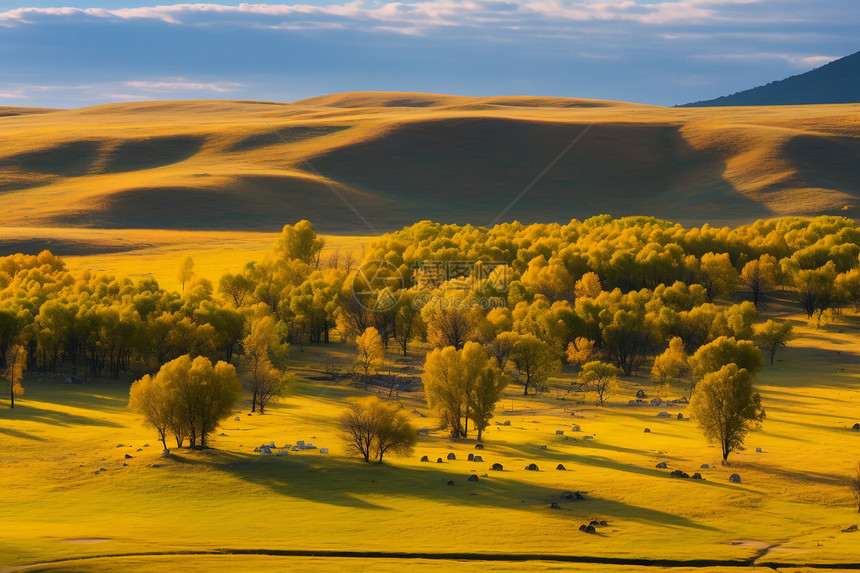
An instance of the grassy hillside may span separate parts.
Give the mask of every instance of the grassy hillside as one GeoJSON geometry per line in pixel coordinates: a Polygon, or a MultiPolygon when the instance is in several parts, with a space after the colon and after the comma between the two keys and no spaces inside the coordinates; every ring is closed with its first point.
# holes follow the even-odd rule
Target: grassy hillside
{"type": "MultiPolygon", "coordinates": [[[[289,104],[240,101],[186,101],[113,104],[74,110],[0,109],[0,185],[6,226],[63,228],[251,231],[270,232],[303,218],[312,219],[321,232],[351,234],[391,230],[421,219],[489,225],[576,137],[583,136],[504,216],[504,220],[564,222],[598,213],[651,215],[687,223],[717,222],[738,223],[775,215],[838,213],[856,217],[860,185],[856,166],[860,164],[860,105],[701,109],[670,109],[624,103],[556,98],[500,97],[475,98],[409,93],[357,93],[318,97],[289,104]],[[358,217],[338,196],[345,198],[367,222],[358,217]]],[[[64,241],[61,231],[52,239],[64,241]]]]}
{"type": "MultiPolygon", "coordinates": [[[[473,440],[450,441],[441,430],[420,439],[413,456],[378,466],[347,455],[334,421],[350,397],[363,394],[345,381],[321,381],[326,356],[344,366],[352,348],[338,343],[292,351],[292,366],[303,379],[293,394],[265,415],[248,415],[244,406],[219,429],[211,452],[182,452],[163,460],[154,434],[127,410],[128,382],[102,382],[81,386],[65,385],[61,377],[36,377],[25,380],[26,393],[12,410],[0,408],[0,486],[3,492],[0,567],[100,555],[202,551],[214,554],[189,561],[199,570],[270,570],[282,566],[297,570],[403,570],[403,563],[382,558],[351,560],[213,555],[222,550],[305,550],[548,555],[657,559],[819,563],[856,563],[857,533],[842,533],[859,518],[845,481],[854,461],[860,434],[847,429],[857,420],[860,332],[855,316],[817,330],[800,326],[798,340],[757,378],[768,416],[762,432],[749,436],[746,451],[732,455],[732,467],[721,467],[719,449],[706,443],[694,423],[674,418],[684,408],[668,408],[673,418],[657,418],[658,408],[625,406],[639,386],[651,393],[647,379],[627,379],[619,396],[603,409],[562,399],[570,374],[553,381],[554,391],[526,398],[512,386],[496,410],[495,424],[487,432],[484,452],[475,452],[473,440]],[[301,439],[330,449],[330,455],[308,450],[283,457],[254,454],[253,447],[273,440],[279,446],[301,439]],[[595,535],[581,534],[578,526],[594,518],[609,523],[595,535]],[[668,476],[673,469],[703,473],[705,481],[681,480],[668,476]],[[420,456],[443,457],[454,451],[456,461],[420,463],[420,456]],[[585,501],[561,497],[564,491],[584,491],[585,501]],[[466,462],[468,453],[481,453],[484,462],[466,462]],[[741,473],[743,484],[728,483],[732,472],[741,473]],[[488,471],[495,461],[504,464],[503,472],[488,471]],[[539,465],[538,473],[523,470],[531,461],[539,465]],[[654,467],[660,460],[668,463],[666,471],[654,467]],[[466,480],[471,474],[480,475],[477,484],[466,480]]],[[[154,555],[46,565],[33,571],[174,570],[181,557],[154,555]]],[[[558,570],[562,564],[417,561],[425,570],[558,570]]],[[[415,426],[436,428],[420,392],[399,395],[415,426]]],[[[409,357],[418,365],[425,348],[416,348],[409,357]]],[[[784,307],[775,304],[768,316],[785,314],[784,307]]],[[[596,570],[596,566],[578,565],[572,571],[596,570]]]]}

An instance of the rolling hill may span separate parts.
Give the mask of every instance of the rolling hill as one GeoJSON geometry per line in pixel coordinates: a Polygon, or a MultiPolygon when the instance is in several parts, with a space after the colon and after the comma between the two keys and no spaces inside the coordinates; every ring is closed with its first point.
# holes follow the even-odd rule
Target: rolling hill
{"type": "Polygon", "coordinates": [[[690,103],[678,107],[751,106],[823,104],[860,103],[860,51],[805,73],[761,86],[711,100],[690,103]]]}
{"type": "MultiPolygon", "coordinates": [[[[579,99],[519,97],[468,97],[405,93],[346,93],[287,103],[243,101],[173,101],[114,104],[71,110],[0,108],[0,191],[3,227],[269,232],[306,217],[323,233],[375,234],[423,219],[489,225],[498,218],[525,222],[563,222],[600,213],[656,216],[688,224],[739,223],[781,215],[856,214],[860,199],[860,105],[798,106],[704,109],[660,107],[579,99]]],[[[104,252],[129,246],[99,243],[104,252]]]]}

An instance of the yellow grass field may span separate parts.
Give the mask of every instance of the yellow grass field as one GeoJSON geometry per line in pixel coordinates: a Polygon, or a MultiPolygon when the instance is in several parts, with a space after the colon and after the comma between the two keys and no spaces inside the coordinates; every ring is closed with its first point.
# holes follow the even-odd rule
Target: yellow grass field
{"type": "MultiPolygon", "coordinates": [[[[14,410],[0,409],[0,490],[4,491],[0,553],[7,568],[91,556],[132,555],[124,558],[48,564],[27,571],[171,570],[183,562],[193,562],[193,570],[268,570],[269,566],[311,571],[362,569],[385,571],[417,567],[427,570],[551,571],[636,570],[540,560],[539,556],[666,560],[678,565],[707,562],[809,564],[858,563],[858,532],[842,532],[860,519],[845,480],[858,461],[860,434],[849,429],[859,418],[860,330],[856,316],[816,329],[798,323],[800,337],[757,377],[767,415],[763,430],[747,438],[748,450],[730,456],[731,467],[721,467],[718,448],[706,444],[694,423],[674,417],[682,408],[667,408],[673,418],[657,418],[659,408],[625,406],[639,386],[651,393],[647,379],[629,378],[608,408],[576,403],[563,393],[570,375],[554,380],[552,392],[525,398],[512,386],[496,410],[495,425],[488,429],[483,452],[476,452],[473,440],[450,441],[440,430],[421,438],[412,457],[367,465],[347,454],[334,421],[350,398],[364,393],[345,381],[323,381],[323,362],[329,354],[344,367],[352,349],[341,343],[292,349],[291,362],[302,381],[292,395],[263,415],[248,415],[243,406],[214,436],[214,450],[198,453],[182,452],[164,460],[154,434],[126,409],[129,381],[66,386],[61,376],[26,379],[26,392],[14,410]],[[400,560],[390,558],[216,555],[249,550],[263,553],[305,551],[469,554],[532,555],[537,562],[400,560]],[[253,447],[273,441],[279,446],[301,440],[331,449],[327,456],[314,449],[282,456],[254,454],[253,447]],[[579,533],[578,526],[592,519],[608,521],[596,536],[579,533]],[[671,469],[703,473],[704,481],[671,478],[671,469]],[[445,457],[454,451],[457,460],[422,464],[420,456],[445,457]],[[149,555],[189,552],[211,553],[200,558],[149,555]],[[561,497],[567,491],[585,492],[585,501],[561,497]],[[468,453],[483,455],[483,463],[466,462],[468,453]],[[728,483],[732,472],[741,474],[743,484],[728,483]],[[489,471],[494,462],[503,463],[504,472],[489,471]],[[539,465],[539,472],[524,471],[531,461],[539,465]],[[465,480],[472,473],[480,476],[477,483],[465,480]],[[654,468],[662,460],[669,469],[654,468]]],[[[420,392],[399,396],[416,427],[436,428],[420,392]]],[[[426,348],[416,348],[409,357],[418,364],[426,348]]],[[[389,355],[396,369],[405,366],[395,355],[389,355]]]]}

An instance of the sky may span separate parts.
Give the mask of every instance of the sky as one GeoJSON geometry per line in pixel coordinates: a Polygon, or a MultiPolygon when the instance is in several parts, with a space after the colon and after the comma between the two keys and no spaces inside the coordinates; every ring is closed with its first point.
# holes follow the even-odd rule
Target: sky
{"type": "Polygon", "coordinates": [[[530,95],[604,99],[660,105],[672,105],[718,97],[801,73],[860,50],[860,1],[851,0],[402,0],[307,1],[291,4],[221,3],[171,4],[169,0],[37,0],[24,5],[12,0],[0,0],[0,105],[74,108],[112,102],[173,99],[244,99],[286,101],[344,91],[409,91],[481,96],[530,95]]]}

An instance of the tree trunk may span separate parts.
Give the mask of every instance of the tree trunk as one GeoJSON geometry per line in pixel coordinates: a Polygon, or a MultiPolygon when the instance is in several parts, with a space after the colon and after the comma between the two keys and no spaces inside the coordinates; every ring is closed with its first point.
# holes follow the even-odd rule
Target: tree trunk
{"type": "Polygon", "coordinates": [[[775,348],[770,350],[770,365],[774,365],[775,350],[776,352],[775,348]]]}
{"type": "Polygon", "coordinates": [[[10,381],[10,408],[14,409],[14,383],[10,381]]]}

